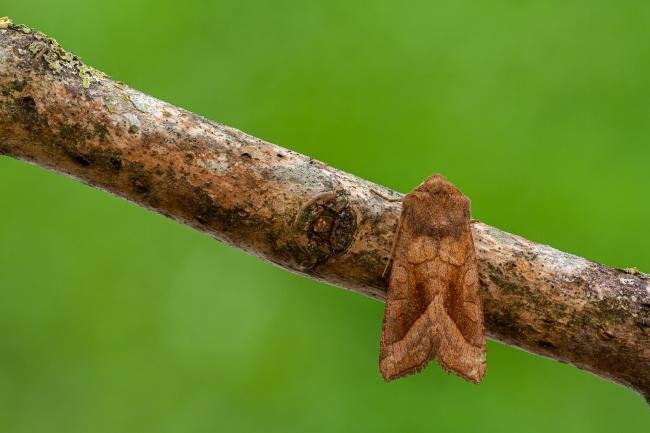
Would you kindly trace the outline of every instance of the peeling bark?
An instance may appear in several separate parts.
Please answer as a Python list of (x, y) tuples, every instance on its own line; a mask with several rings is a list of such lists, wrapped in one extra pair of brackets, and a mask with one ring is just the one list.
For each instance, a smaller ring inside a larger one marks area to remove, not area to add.
[[(127, 199), (291, 271), (382, 300), (387, 286), (381, 275), (388, 259), (401, 204), (392, 200), (401, 194), (335, 169), (323, 163), (190, 113), (137, 91), (89, 67), (45, 35), (0, 19), (0, 153), (59, 172)], [(493, 339), (576, 366), (650, 396), (650, 277), (637, 271), (612, 269), (476, 222), (472, 222), (488, 335)]]

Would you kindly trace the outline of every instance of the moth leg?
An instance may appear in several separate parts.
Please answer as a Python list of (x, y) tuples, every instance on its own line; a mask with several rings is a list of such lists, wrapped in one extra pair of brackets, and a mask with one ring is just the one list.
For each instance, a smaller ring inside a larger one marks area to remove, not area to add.
[(396, 202), (401, 201), (404, 199), (402, 197), (398, 198), (392, 198), (388, 197), (377, 190), (373, 188), (370, 188), (370, 191), (382, 198), (390, 202)]
[(392, 264), (398, 240), (399, 241), (402, 228), (402, 221), (403, 217), (401, 213), (397, 224), (397, 228), (394, 236), (390, 254), (389, 258), (385, 267), (382, 273), (382, 279), (384, 279)]

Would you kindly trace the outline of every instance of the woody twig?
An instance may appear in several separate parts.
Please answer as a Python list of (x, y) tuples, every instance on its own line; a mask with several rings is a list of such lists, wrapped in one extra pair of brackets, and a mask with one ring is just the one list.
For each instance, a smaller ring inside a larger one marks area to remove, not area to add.
[[(401, 207), (400, 194), (331, 167), (320, 162), (204, 118), (145, 95), (86, 65), (45, 35), (0, 18), (0, 153), (59, 172), (158, 212), (293, 272), (383, 300), (387, 289), (382, 273), (388, 260)], [(491, 338), (534, 353), (571, 364), (650, 396), (650, 277), (635, 270), (612, 269), (473, 221), (472, 232), (475, 243), (487, 335)]]

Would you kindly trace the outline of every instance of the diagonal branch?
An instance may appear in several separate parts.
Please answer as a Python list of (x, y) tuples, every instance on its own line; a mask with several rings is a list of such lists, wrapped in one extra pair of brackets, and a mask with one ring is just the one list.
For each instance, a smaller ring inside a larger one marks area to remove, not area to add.
[[(310, 158), (266, 142), (229, 127), (215, 123), (134, 90), (89, 67), (45, 35), (0, 19), (0, 153), (60, 172), (162, 214), (291, 271), (383, 300), (386, 286), (381, 274), (388, 259), (401, 204), (388, 198), (400, 198), (400, 194), (338, 170)], [(499, 230), (477, 221), (473, 226), (488, 336), (522, 349), (571, 364), (650, 396), (650, 277), (635, 270), (612, 269)]]

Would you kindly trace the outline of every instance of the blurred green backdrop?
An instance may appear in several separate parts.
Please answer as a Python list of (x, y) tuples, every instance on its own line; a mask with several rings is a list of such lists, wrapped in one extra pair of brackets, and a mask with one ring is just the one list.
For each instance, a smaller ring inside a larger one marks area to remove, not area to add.
[[(650, 272), (649, 200), (650, 170), (650, 3), (645, 0), (451, 1), (372, 2), (283, 0), (178, 1), (164, 0), (3, 0), (0, 13), (50, 34), (87, 62), (142, 91), (403, 192), (436, 170), (444, 173), (472, 198), (474, 216), (500, 228), (612, 266), (634, 266)], [(574, 368), (490, 342), (489, 371), (482, 386), (472, 386), (433, 367), (417, 376), (389, 384), (382, 383), (376, 365), (383, 304), (292, 275), (119, 199), (23, 163), (3, 158), (0, 166), (0, 432), (468, 432), (633, 432), (649, 428), (650, 413), (639, 395)]]

